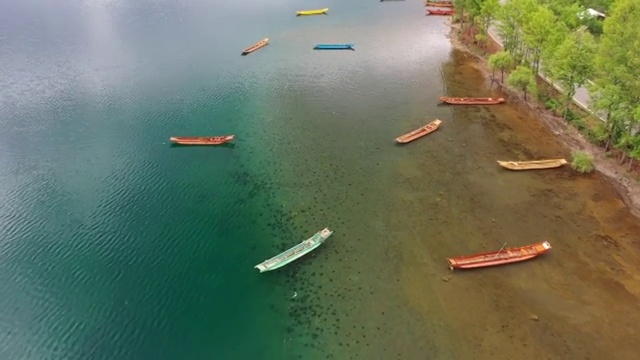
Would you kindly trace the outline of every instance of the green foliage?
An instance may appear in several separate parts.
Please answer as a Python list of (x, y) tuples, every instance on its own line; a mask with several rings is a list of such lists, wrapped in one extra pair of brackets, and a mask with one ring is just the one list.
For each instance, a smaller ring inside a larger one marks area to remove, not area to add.
[(595, 169), (594, 164), (594, 159), (592, 155), (586, 152), (582, 151), (573, 151), (572, 154), (573, 159), (571, 165), (573, 169), (581, 173), (590, 173)]
[(525, 66), (519, 65), (511, 73), (507, 81), (509, 86), (513, 87), (523, 92), (526, 100), (528, 94), (532, 94), (537, 92), (536, 77), (533, 72), (530, 68)]
[(494, 72), (497, 70), (501, 70), (501, 81), (504, 81), (504, 72), (513, 66), (514, 61), (510, 53), (505, 51), (500, 51), (490, 56), (488, 60), (488, 64), (491, 70)]

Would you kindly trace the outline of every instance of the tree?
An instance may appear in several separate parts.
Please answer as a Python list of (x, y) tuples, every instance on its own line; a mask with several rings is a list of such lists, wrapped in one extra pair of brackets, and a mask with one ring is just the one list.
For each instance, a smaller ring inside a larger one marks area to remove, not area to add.
[(536, 0), (509, 0), (501, 8), (498, 19), (501, 21), (499, 27), (503, 40), (503, 45), (505, 50), (511, 52), (517, 65), (520, 64), (523, 57), (522, 26), (538, 7)]
[(513, 59), (510, 53), (506, 51), (500, 51), (490, 56), (488, 60), (489, 67), (490, 67), (494, 74), (496, 69), (501, 71), (501, 81), (504, 82), (504, 71), (512, 67), (513, 65)]
[(592, 74), (592, 59), (595, 52), (595, 44), (592, 35), (583, 30), (571, 33), (555, 51), (547, 69), (552, 79), (558, 81), (564, 91), (565, 98), (564, 105), (564, 118), (566, 118), (569, 103), (571, 102), (576, 91), (576, 87), (580, 87), (584, 85)]
[(496, 14), (498, 14), (501, 6), (498, 0), (484, 0), (480, 8), (480, 13), (479, 15), (481, 28), (484, 34), (488, 34), (488, 31), (491, 24), (496, 17)]
[(535, 12), (522, 26), (522, 39), (527, 48), (527, 55), (530, 59), (535, 73), (539, 73), (539, 64), (541, 56), (543, 52), (552, 53), (562, 40), (567, 31), (565, 27), (559, 22), (553, 12), (546, 7), (538, 6)]
[(537, 88), (536, 83), (536, 78), (533, 72), (529, 67), (518, 65), (515, 70), (511, 72), (507, 81), (509, 86), (511, 86), (523, 92), (525, 100), (527, 99), (527, 95), (528, 93), (532, 94), (536, 92)]

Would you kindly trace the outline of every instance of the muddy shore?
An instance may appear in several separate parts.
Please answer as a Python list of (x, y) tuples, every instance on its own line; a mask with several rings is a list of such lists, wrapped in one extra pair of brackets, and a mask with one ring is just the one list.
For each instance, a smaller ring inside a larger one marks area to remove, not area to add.
[[(538, 118), (551, 129), (556, 136), (571, 150), (585, 151), (593, 155), (595, 170), (603, 174), (608, 181), (615, 187), (632, 213), (640, 219), (640, 180), (634, 179), (634, 175), (627, 170), (627, 165), (619, 163), (617, 157), (608, 155), (601, 146), (595, 145), (586, 139), (576, 128), (560, 117), (555, 115), (548, 110), (534, 98), (525, 100), (522, 94), (497, 81), (493, 81), (493, 86), (498, 86), (500, 90), (509, 94), (509, 101), (520, 105), (527, 111), (537, 114)], [(453, 47), (476, 59), (476, 68), (484, 74), (488, 82), (492, 81), (492, 75), (488, 65), (487, 59), (474, 52), (460, 33), (460, 24), (451, 24), (451, 32), (449, 36)], [(488, 48), (499, 49), (500, 45), (492, 42)]]

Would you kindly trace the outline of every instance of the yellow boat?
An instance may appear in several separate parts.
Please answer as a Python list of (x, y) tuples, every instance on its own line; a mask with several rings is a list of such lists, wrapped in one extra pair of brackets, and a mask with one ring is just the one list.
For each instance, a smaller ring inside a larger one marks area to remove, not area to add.
[(330, 8), (323, 8), (325, 9), (309, 10), (297, 11), (297, 16), (306, 15), (317, 15), (326, 14), (329, 9)]
[(548, 159), (550, 160), (526, 161), (518, 161), (520, 162), (512, 161), (498, 161), (499, 165), (508, 169), (513, 170), (528, 170), (543, 169), (556, 168), (568, 163), (565, 159)]

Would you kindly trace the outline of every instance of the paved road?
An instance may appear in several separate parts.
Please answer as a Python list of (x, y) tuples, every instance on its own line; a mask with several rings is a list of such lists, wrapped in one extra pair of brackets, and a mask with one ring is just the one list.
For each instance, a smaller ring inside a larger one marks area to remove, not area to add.
[[(605, 121), (604, 116), (596, 114), (594, 111), (589, 108), (590, 100), (590, 95), (588, 91), (585, 87), (576, 87), (576, 91), (573, 100), (575, 104), (587, 111), (593, 114), (599, 118), (603, 121)], [(502, 46), (503, 42), (498, 29), (495, 24), (490, 26), (488, 32), (490, 37), (496, 42)], [(539, 72), (539, 76), (560, 91), (563, 91), (561, 87), (554, 83), (541, 72)]]

